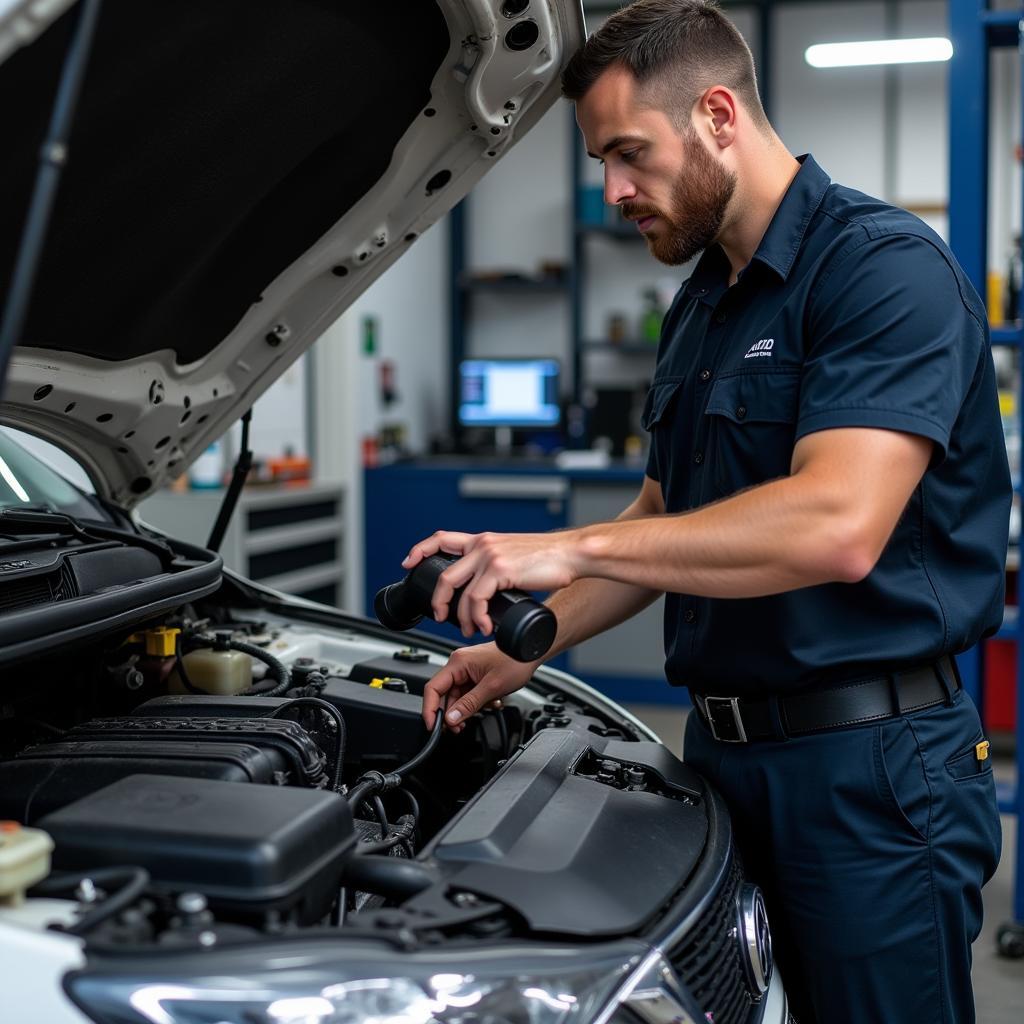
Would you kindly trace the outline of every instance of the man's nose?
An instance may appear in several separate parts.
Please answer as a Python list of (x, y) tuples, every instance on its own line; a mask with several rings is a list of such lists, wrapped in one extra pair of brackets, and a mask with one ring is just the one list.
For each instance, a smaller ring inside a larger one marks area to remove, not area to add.
[(636, 188), (626, 175), (611, 170), (606, 167), (605, 174), (605, 182), (604, 199), (606, 204), (617, 205), (635, 198), (636, 194)]

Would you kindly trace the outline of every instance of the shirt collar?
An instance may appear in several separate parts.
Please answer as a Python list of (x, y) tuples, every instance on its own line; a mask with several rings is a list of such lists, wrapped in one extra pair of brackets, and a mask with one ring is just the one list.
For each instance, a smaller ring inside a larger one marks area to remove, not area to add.
[[(831, 180), (809, 153), (797, 158), (801, 166), (782, 199), (752, 259), (773, 270), (783, 281), (787, 279), (812, 217), (820, 205)], [(698, 262), (687, 288), (689, 294), (703, 299), (713, 305), (729, 277), (729, 264), (721, 247), (716, 244), (708, 248)]]
[(791, 270), (811, 219), (820, 205), (825, 193), (831, 182), (829, 177), (808, 153), (797, 158), (801, 166), (785, 194), (753, 258), (773, 270), (785, 281)]

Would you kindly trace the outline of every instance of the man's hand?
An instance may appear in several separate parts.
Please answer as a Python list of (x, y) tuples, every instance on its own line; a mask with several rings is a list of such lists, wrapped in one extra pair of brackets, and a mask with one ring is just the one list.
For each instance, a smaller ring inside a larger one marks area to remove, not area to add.
[(455, 732), (461, 732), (467, 719), (492, 702), (524, 686), (541, 662), (525, 664), (511, 659), (499, 651), (493, 642), (455, 650), (446, 665), (425, 685), (422, 715), (428, 729), (432, 729), (443, 698), (447, 696), (446, 727)]
[(488, 603), (497, 591), (515, 588), (548, 592), (565, 588), (583, 575), (576, 530), (538, 534), (474, 534), (440, 531), (415, 545), (401, 565), (409, 571), (425, 558), (440, 551), (463, 556), (440, 575), (433, 594), (432, 605), (435, 621), (446, 621), (454, 590), (467, 585), (458, 609), (458, 617), (463, 636), (469, 638), (477, 628), (484, 635), (490, 635), (494, 626), (488, 613)]

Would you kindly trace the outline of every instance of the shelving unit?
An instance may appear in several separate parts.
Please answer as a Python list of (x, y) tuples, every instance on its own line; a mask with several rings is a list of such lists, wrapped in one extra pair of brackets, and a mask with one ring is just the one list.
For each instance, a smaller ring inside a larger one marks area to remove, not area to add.
[(453, 398), (459, 394), (459, 364), (470, 355), (468, 338), (474, 295), (495, 295), (553, 298), (558, 299), (567, 294), (570, 285), (568, 276), (531, 277), (527, 276), (474, 276), (469, 263), (467, 243), (471, 202), (469, 196), (452, 209), (449, 219), (449, 297), (450, 319), (449, 352), (450, 393), (453, 397), (450, 407), (449, 432), (452, 437), (459, 437), (460, 431), (457, 416), (457, 402)]
[[(570, 233), (569, 264), (564, 277), (539, 278), (525, 277), (490, 278), (473, 276), (467, 245), (472, 202), (468, 197), (451, 212), (449, 223), (450, 257), (450, 357), (452, 394), (458, 394), (457, 368), (460, 362), (472, 353), (469, 338), (474, 296), (480, 294), (523, 295), (528, 302), (530, 296), (567, 297), (569, 305), (570, 320), (568, 346), (570, 388), (568, 398), (577, 405), (581, 402), (587, 382), (585, 359), (586, 353), (597, 352), (626, 357), (635, 371), (640, 360), (649, 359), (649, 370), (653, 372), (656, 345), (633, 339), (614, 344), (606, 339), (583, 337), (583, 312), (589, 255), (587, 251), (589, 239), (600, 237), (643, 249), (644, 240), (634, 227), (624, 224), (594, 224), (586, 222), (581, 215), (581, 148), (572, 108), (567, 111), (571, 157), (571, 218), (565, 228)], [(458, 425), (452, 408), (450, 428), (453, 436), (458, 436)]]
[[(623, 223), (592, 223), (582, 215), (581, 196), (583, 152), (571, 104), (566, 112), (569, 125), (572, 213), (567, 229), (570, 237), (569, 264), (565, 281), (485, 281), (469, 277), (467, 245), (471, 198), (462, 201), (452, 212), (449, 219), (450, 394), (458, 395), (458, 365), (468, 354), (468, 337), (473, 295), (483, 292), (511, 295), (516, 293), (557, 296), (564, 291), (569, 301), (570, 333), (567, 345), (572, 386), (569, 397), (575, 405), (581, 404), (588, 382), (586, 359), (593, 354), (623, 358), (632, 376), (640, 373), (643, 359), (649, 359), (648, 373), (653, 374), (656, 345), (632, 337), (617, 345), (585, 333), (584, 324), (587, 278), (592, 254), (588, 251), (593, 239), (604, 238), (645, 251), (643, 238), (633, 226)], [(757, 19), (757, 44), (754, 51), (762, 102), (766, 112), (771, 113), (771, 57), (773, 41), (772, 14), (779, 2), (800, 3), (806, 0), (723, 0), (725, 6), (753, 9)], [(585, 5), (588, 18), (613, 13), (621, 4), (616, 0), (588, 0)], [(459, 437), (455, 400), (450, 405), (450, 436)]]
[[(344, 488), (326, 483), (303, 486), (278, 485), (243, 489), (220, 549), (226, 567), (274, 589), (336, 607), (340, 605), (343, 578)], [(140, 504), (140, 517), (146, 522), (182, 539), (201, 545), (205, 544), (225, 493), (222, 488), (179, 492), (161, 490)]]
[(573, 210), (570, 280), (571, 326), (574, 390), (574, 401), (581, 402), (587, 375), (584, 358), (588, 352), (601, 352), (632, 357), (632, 367), (642, 358), (650, 359), (650, 370), (653, 374), (656, 345), (638, 340), (628, 340), (615, 344), (607, 339), (585, 339), (585, 307), (588, 269), (591, 257), (589, 250), (591, 240), (597, 238), (611, 239), (619, 244), (644, 247), (646, 243), (635, 227), (629, 225), (588, 222), (584, 217), (583, 200), (582, 146), (574, 123), (570, 132)]
[[(955, 56), (950, 66), (950, 200), (949, 209), (950, 243), (961, 265), (981, 295), (985, 295), (988, 260), (988, 237), (990, 54), (992, 48), (1020, 45), (1024, 10), (992, 11), (987, 0), (950, 0), (950, 30)], [(1012, 920), (1001, 926), (998, 936), (1001, 952), (1024, 957), (1024, 628), (1017, 608), (1007, 606), (1002, 627), (995, 637), (1016, 643), (1016, 782), (997, 787), (1001, 812), (1016, 814), (1016, 845)], [(980, 706), (983, 701), (984, 644), (958, 659), (966, 689)], [(1024, 326), (1016, 325), (992, 330), (992, 344), (1024, 349)], [(1024, 378), (1019, 383), (1018, 414), (1024, 422)]]

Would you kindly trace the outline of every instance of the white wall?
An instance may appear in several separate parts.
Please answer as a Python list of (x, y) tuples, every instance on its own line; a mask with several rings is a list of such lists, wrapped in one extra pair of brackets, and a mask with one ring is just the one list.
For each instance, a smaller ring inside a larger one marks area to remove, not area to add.
[[(324, 335), (311, 350), (316, 441), (314, 448), (315, 474), (318, 480), (345, 481), (346, 487), (343, 606), (350, 609), (362, 608), (363, 539), (362, 439), (387, 423), (405, 423), (412, 451), (424, 451), (431, 437), (445, 429), (448, 405), (448, 321), (447, 302), (448, 224), (444, 220), (423, 234), (397, 264), (384, 273), (352, 307)], [(379, 399), (378, 376), (380, 360), (389, 359), (396, 363), (398, 400), (388, 407)], [(364, 323), (366, 316), (376, 319), (376, 351), (371, 357), (363, 351)]]

